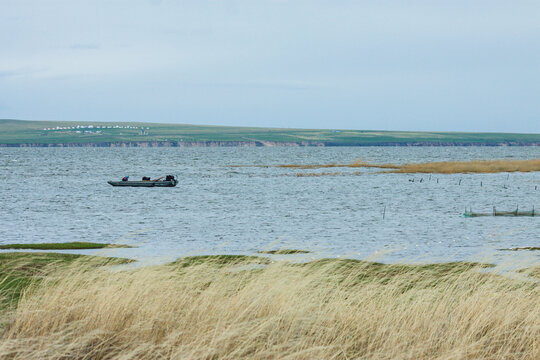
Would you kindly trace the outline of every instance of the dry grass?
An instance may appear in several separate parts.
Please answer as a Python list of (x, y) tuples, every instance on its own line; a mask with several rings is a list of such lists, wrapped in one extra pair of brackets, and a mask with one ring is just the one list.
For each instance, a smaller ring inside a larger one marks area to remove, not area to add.
[(376, 167), (365, 162), (361, 160), (357, 160), (353, 162), (348, 164), (330, 163), (332, 164), (291, 164), (269, 165), (232, 165), (232, 167), (260, 167), (264, 168), (273, 167), (281, 168), (300, 169), (308, 169), (331, 168), (351, 168), (372, 167)]
[(338, 176), (343, 174), (340, 172), (323, 172), (321, 173), (296, 173), (296, 176), (299, 177), (312, 177), (331, 176)]
[(334, 176), (354, 176), (361, 175), (362, 173), (358, 171), (353, 171), (355, 172), (331, 172), (311, 173), (296, 173), (295, 175), (298, 177), (313, 177)]
[(380, 167), (396, 168), (388, 172), (397, 173), (439, 173), (443, 174), (464, 173), (487, 173), (510, 172), (527, 172), (540, 171), (540, 159), (533, 159), (529, 160), (483, 160), (464, 162), (439, 162), (397, 165), (388, 164)]
[[(487, 173), (510, 172), (529, 172), (540, 171), (540, 159), (532, 159), (528, 160), (487, 160), (465, 161), (432, 162), (428, 163), (390, 164), (377, 164), (367, 163), (362, 160), (357, 160), (348, 164), (340, 164), (336, 163), (328, 164), (286, 164), (270, 166), (268, 165), (256, 165), (253, 167), (272, 167), (298, 169), (340, 168), (360, 168), (365, 167), (372, 168), (393, 169), (383, 172), (388, 173), (438, 173), (443, 174), (466, 173)], [(296, 176), (313, 176), (340, 175), (338, 173), (305, 174), (301, 173)], [(239, 167), (242, 165), (237, 165), (234, 167)]]
[(336, 163), (328, 164), (290, 164), (276, 165), (276, 167), (283, 168), (306, 169), (330, 168), (356, 168), (367, 167), (371, 166), (371, 165), (361, 160), (357, 160), (348, 164), (340, 164)]
[(481, 272), (472, 264), (451, 264), (416, 266), (384, 265), (354, 261), (320, 261), (304, 265), (292, 265), (282, 262), (270, 264), (265, 269), (238, 270), (239, 260), (233, 265), (221, 260), (216, 263), (206, 261), (185, 261), (180, 264), (117, 272), (80, 265), (46, 279), (28, 291), (19, 304), (2, 336), (0, 357), (4, 359), (222, 359), (341, 359), (364, 358), (391, 359), (540, 359), (540, 292), (536, 282), (511, 280)]

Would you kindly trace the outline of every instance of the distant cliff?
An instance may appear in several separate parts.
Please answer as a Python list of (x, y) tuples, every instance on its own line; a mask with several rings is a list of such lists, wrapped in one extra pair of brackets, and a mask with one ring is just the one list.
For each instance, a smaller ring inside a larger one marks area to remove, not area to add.
[(280, 146), (513, 146), (540, 145), (540, 134), (499, 133), (387, 131), (373, 130), (258, 128), (252, 127), (210, 126), (180, 124), (101, 122), (35, 121), (0, 119), (0, 147), (257, 147)]
[(121, 148), (136, 147), (146, 148), (151, 147), (273, 147), (277, 146), (294, 147), (333, 147), (356, 146), (399, 146), (418, 147), (425, 146), (429, 147), (446, 146), (540, 146), (540, 141), (524, 141), (520, 142), (512, 141), (486, 142), (446, 142), (424, 141), (398, 142), (328, 142), (312, 141), (290, 142), (258, 141), (198, 141), (194, 142), (174, 141), (124, 141), (120, 142), (103, 142), (81, 143), (24, 143), (0, 144), (0, 147), (17, 147), (21, 148), (30, 147), (34, 148), (39, 147), (106, 147), (113, 148), (117, 147)]

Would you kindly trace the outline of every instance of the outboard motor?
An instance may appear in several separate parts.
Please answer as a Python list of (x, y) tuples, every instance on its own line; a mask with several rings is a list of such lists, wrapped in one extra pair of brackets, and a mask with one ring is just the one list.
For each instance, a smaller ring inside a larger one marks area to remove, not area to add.
[(167, 175), (166, 177), (166, 181), (170, 181), (174, 180), (174, 176), (171, 175)]

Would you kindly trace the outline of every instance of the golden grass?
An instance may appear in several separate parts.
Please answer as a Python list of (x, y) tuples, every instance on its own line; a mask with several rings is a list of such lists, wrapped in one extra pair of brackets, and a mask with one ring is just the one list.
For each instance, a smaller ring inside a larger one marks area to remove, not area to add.
[(540, 159), (532, 159), (530, 160), (481, 160), (465, 162), (439, 162), (397, 165), (393, 165), (389, 164), (384, 166), (390, 168), (394, 167), (395, 169), (388, 172), (397, 173), (439, 173), (443, 174), (464, 173), (487, 173), (510, 172), (527, 172), (540, 171)]
[[(267, 165), (256, 165), (253, 167), (275, 167), (280, 168), (303, 169), (336, 168), (360, 168), (365, 167), (372, 168), (393, 169), (383, 172), (388, 173), (438, 173), (443, 174), (466, 173), (487, 173), (510, 172), (529, 172), (540, 171), (540, 159), (532, 159), (528, 160), (486, 160), (464, 161), (433, 162), (425, 163), (391, 164), (376, 164), (364, 162), (363, 160), (357, 160), (348, 164), (330, 163), (332, 164), (284, 164), (271, 166)], [(323, 173), (319, 175), (313, 175), (300, 173), (296, 176), (313, 176), (336, 175), (340, 173)], [(233, 167), (239, 167), (242, 165), (236, 165)]]
[(329, 164), (288, 164), (276, 165), (276, 167), (283, 168), (306, 169), (330, 168), (352, 168), (369, 167), (369, 164), (361, 160), (356, 160), (356, 161), (346, 164), (333, 163)]
[(270, 264), (264, 269), (238, 270), (239, 261), (233, 265), (221, 260), (217, 263), (206, 261), (185, 261), (175, 266), (170, 265), (117, 272), (80, 265), (46, 279), (28, 291), (19, 304), (2, 336), (0, 357), (4, 359), (351, 359), (363, 358), (398, 359), (540, 359), (540, 292), (536, 282), (512, 280), (479, 272), (476, 266), (469, 264), (449, 264), (418, 266), (386, 265), (354, 261), (325, 260), (303, 265), (293, 265), (282, 262)]
[(323, 172), (321, 173), (296, 173), (296, 176), (299, 177), (312, 177), (331, 176), (338, 176), (343, 174), (340, 172)]
[(298, 177), (314, 177), (333, 176), (348, 176), (352, 175), (357, 176), (363, 174), (359, 171), (355, 171), (353, 172), (331, 172), (311, 173), (296, 173), (295, 175)]
[(264, 168), (273, 167), (281, 168), (302, 169), (308, 169), (331, 168), (352, 168), (369, 167), (373, 167), (373, 166), (361, 160), (356, 160), (351, 163), (347, 164), (332, 163), (330, 164), (290, 164), (268, 165), (232, 165), (232, 167), (260, 167)]

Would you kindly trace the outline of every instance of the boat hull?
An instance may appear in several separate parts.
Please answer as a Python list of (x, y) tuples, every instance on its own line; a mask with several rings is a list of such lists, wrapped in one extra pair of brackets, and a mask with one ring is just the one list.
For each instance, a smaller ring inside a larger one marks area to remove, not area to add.
[(176, 180), (170, 180), (168, 181), (108, 181), (108, 185), (109, 184), (113, 186), (130, 187), (174, 187), (178, 184)]

